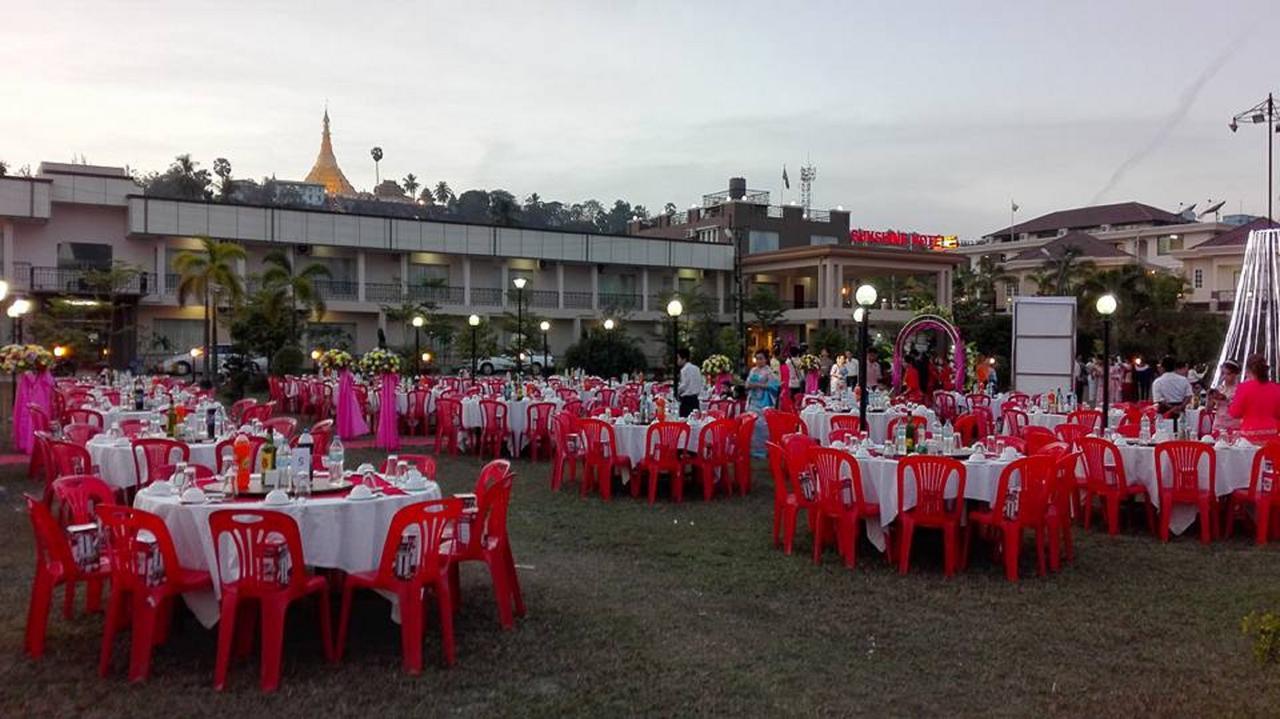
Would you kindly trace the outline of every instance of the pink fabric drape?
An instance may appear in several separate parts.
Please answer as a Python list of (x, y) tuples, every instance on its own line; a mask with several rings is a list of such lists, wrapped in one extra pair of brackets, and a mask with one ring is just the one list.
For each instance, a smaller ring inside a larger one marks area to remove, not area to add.
[(380, 398), (379, 419), (377, 430), (376, 447), (388, 450), (398, 450), (400, 445), (397, 423), (396, 391), (398, 384), (398, 375), (391, 373), (382, 375), (382, 382)]
[(792, 411), (793, 409), (789, 388), (790, 368), (788, 362), (782, 362), (780, 366), (780, 382), (781, 390), (779, 400), (779, 408), (783, 411)]
[(819, 390), (819, 376), (817, 370), (810, 370), (806, 372), (805, 383), (805, 394), (817, 394)]
[(340, 373), (337, 402), (337, 424), (339, 437), (345, 441), (368, 433), (369, 429), (363, 417), (363, 410), (356, 395), (353, 376), (349, 370), (344, 368)]
[(34, 444), (34, 426), (28, 405), (33, 404), (42, 409), (48, 417), (52, 415), (54, 383), (51, 373), (47, 369), (38, 375), (31, 372), (24, 372), (19, 378), (15, 393), (13, 412), (13, 445), (26, 454), (31, 454)]

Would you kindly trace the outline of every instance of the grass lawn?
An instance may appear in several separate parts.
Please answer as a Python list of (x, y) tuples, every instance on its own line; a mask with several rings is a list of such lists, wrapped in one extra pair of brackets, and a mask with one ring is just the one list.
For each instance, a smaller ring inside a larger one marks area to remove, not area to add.
[[(0, 469), (0, 603), (9, 608), (0, 621), (0, 716), (189, 716), (468, 715), (652, 715), (979, 714), (1163, 715), (1280, 714), (1280, 669), (1258, 666), (1239, 627), (1241, 617), (1254, 609), (1280, 608), (1280, 553), (1239, 539), (1206, 548), (1190, 537), (1163, 546), (1144, 533), (1115, 537), (1077, 531), (1078, 561), (1059, 575), (1010, 585), (984, 551), (977, 552), (967, 575), (943, 580), (938, 542), (917, 541), (918, 569), (901, 578), (871, 551), (860, 552), (860, 567), (851, 573), (830, 553), (822, 567), (808, 561), (809, 542), (802, 527), (795, 557), (770, 547), (771, 495), (762, 462), (752, 496), (725, 501), (646, 504), (623, 495), (611, 503), (548, 490), (548, 464), (519, 462), (510, 524), (529, 614), (512, 633), (499, 631), (484, 569), (470, 565), (463, 572), (463, 605), (457, 619), (458, 665), (440, 669), (438, 632), (429, 624), (424, 674), (411, 678), (399, 670), (399, 636), (381, 600), (371, 596), (357, 606), (347, 656), (338, 667), (323, 663), (310, 610), (302, 609), (291, 620), (280, 692), (260, 694), (256, 658), (232, 667), (228, 691), (211, 689), (216, 637), (185, 614), (169, 644), (157, 648), (151, 680), (135, 687), (123, 681), (127, 637), (117, 645), (114, 675), (105, 681), (96, 675), (102, 616), (51, 617), (47, 656), (35, 663), (21, 652), (33, 560), (31, 532), (20, 495), (32, 487), (19, 466)], [(480, 464), (466, 458), (441, 461), (440, 483), (446, 491), (469, 491)], [(373, 457), (373, 452), (349, 452), (350, 463)]]

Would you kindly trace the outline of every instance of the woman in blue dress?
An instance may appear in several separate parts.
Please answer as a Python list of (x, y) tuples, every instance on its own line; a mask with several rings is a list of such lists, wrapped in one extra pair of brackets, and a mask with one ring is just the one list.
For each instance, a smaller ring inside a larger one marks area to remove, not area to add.
[(776, 407), (780, 389), (780, 380), (770, 366), (767, 352), (760, 350), (754, 355), (754, 365), (746, 380), (748, 399), (747, 410), (757, 413), (752, 445), (752, 456), (758, 458), (766, 457), (764, 444), (768, 437), (768, 431), (763, 415), (763, 409)]

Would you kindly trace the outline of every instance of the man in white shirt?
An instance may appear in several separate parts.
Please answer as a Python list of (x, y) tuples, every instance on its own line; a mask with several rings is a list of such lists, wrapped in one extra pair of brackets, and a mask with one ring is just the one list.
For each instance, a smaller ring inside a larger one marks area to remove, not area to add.
[(677, 360), (679, 367), (679, 376), (676, 394), (679, 399), (679, 417), (686, 417), (695, 410), (699, 409), (699, 396), (704, 387), (704, 380), (700, 370), (690, 361), (690, 350), (683, 347), (677, 350)]
[(1170, 356), (1165, 356), (1161, 362), (1162, 374), (1153, 381), (1151, 390), (1152, 398), (1161, 414), (1175, 417), (1180, 416), (1192, 394), (1191, 384), (1186, 377), (1176, 371), (1176, 361)]

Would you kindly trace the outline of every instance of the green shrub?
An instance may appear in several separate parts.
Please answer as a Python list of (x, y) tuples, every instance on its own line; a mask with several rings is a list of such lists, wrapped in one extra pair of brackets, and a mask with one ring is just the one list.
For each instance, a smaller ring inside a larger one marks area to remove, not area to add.
[(1253, 652), (1256, 660), (1261, 664), (1268, 664), (1277, 662), (1280, 658), (1280, 616), (1273, 612), (1260, 612), (1254, 611), (1242, 619), (1241, 628), (1244, 635), (1252, 637), (1253, 641)]
[(300, 373), (306, 360), (302, 351), (297, 346), (285, 346), (276, 352), (271, 359), (271, 374), (281, 376)]

